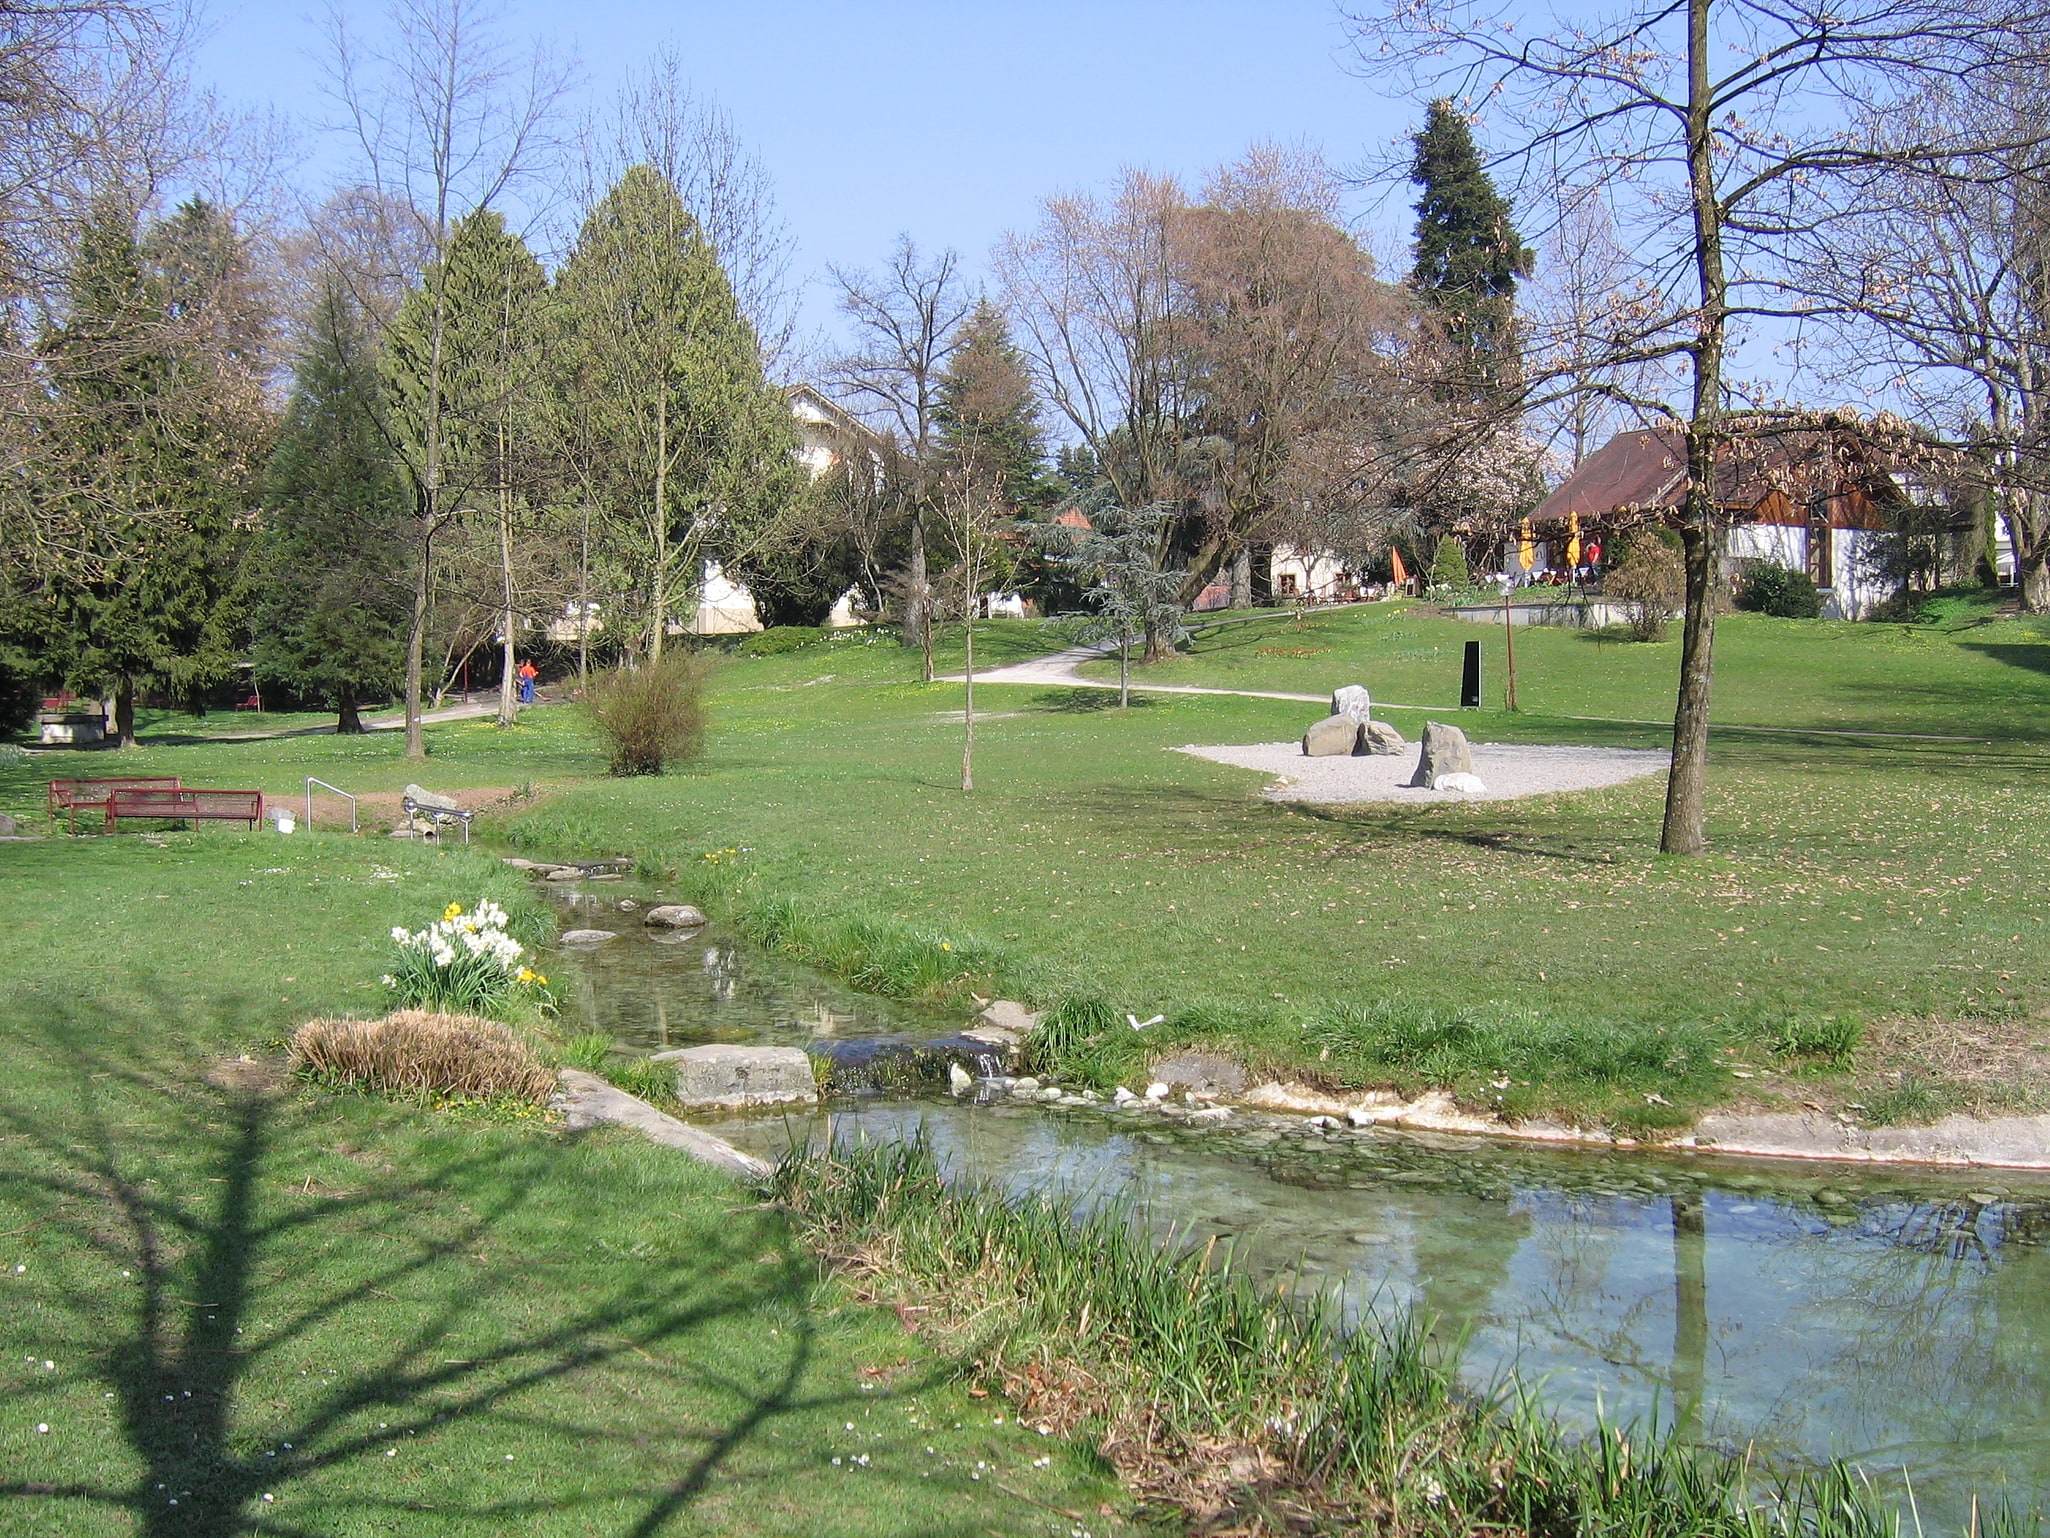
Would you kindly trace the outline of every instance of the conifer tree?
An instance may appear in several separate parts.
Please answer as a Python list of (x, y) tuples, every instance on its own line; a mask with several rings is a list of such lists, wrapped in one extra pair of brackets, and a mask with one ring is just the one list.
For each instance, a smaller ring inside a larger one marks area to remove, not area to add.
[(1518, 280), (1531, 272), (1533, 257), (1514, 228), (1511, 211), (1483, 164), (1467, 119), (1450, 100), (1441, 99), (1429, 105), (1425, 127), (1415, 135), (1411, 180), (1423, 189), (1418, 203), (1411, 288), (1440, 321), (1455, 357), (1453, 390), (1488, 397), (1512, 381), (1518, 370), (1515, 299)]
[(205, 689), (233, 675), (244, 638), (236, 577), (247, 533), (255, 470), (269, 425), (258, 377), (265, 318), (252, 300), (242, 243), (227, 216), (204, 202), (190, 202), (138, 238), (134, 205), (104, 199), (83, 228), (67, 282), (65, 320), (41, 340), (38, 438), (44, 570), (45, 667), (78, 689), (114, 693), (117, 741), (133, 746), (137, 690), (155, 687), (196, 705)]
[(510, 655), (516, 624), (511, 543), (520, 476), (515, 457), (529, 440), (538, 405), (545, 277), (530, 250), (494, 210), (479, 208), (454, 224), (443, 260), (430, 264), (419, 286), (408, 292), (387, 332), (380, 360), (388, 420), (412, 501), (413, 611), (409, 621), (406, 690), (410, 700), (418, 693), (435, 583), (436, 541), (458, 521), (482, 509), (496, 521), (500, 558), (497, 599)]
[(268, 464), (264, 487), (265, 523), (259, 546), (260, 595), (253, 632), (257, 675), (334, 703), (339, 733), (360, 732), (359, 702), (398, 688), (404, 672), (407, 624), (409, 502), (385, 440), (374, 354), (362, 318), (343, 284), (334, 280), (323, 284), (300, 356), (280, 438)]
[(771, 546), (776, 525), (798, 496), (802, 472), (795, 459), (796, 432), (787, 404), (764, 379), (757, 343), (713, 250), (667, 177), (650, 165), (631, 167), (588, 216), (556, 282), (561, 397), (573, 456), (590, 469), (592, 495), (603, 515), (599, 538), (627, 579), (625, 626), (641, 654), (658, 661), (673, 616), (711, 560), (738, 564)]
[(993, 481), (1008, 509), (1018, 513), (1047, 500), (1044, 439), (1035, 392), (1022, 354), (1013, 342), (1007, 318), (994, 304), (982, 299), (962, 324), (939, 382), (936, 415), (942, 473), (970, 472)]

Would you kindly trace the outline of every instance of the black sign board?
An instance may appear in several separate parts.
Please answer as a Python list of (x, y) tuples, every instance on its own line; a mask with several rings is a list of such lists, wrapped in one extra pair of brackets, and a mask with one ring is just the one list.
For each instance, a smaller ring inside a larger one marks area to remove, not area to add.
[(1481, 642), (1470, 640), (1464, 643), (1464, 661), (1460, 705), (1464, 709), (1478, 709), (1481, 705)]

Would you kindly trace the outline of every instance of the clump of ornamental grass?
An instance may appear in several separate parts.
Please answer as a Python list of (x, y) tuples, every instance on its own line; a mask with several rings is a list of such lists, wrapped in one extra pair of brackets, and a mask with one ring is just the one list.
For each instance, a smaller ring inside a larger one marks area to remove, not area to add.
[(507, 913), (497, 904), (486, 898), (467, 913), (460, 903), (450, 902), (438, 920), (415, 932), (396, 925), (390, 935), (398, 950), (397, 960), (381, 982), (398, 1008), (457, 1014), (503, 1016), (528, 1003), (550, 1014), (556, 1005), (546, 977), (528, 965), (528, 950), (509, 933)]
[[(917, 1142), (793, 1153), (764, 1188), (861, 1295), (895, 1305), (1017, 1405), (1021, 1422), (1052, 1436), (1087, 1434), (1151, 1513), (1194, 1531), (1246, 1533), (1368, 1531), (1394, 1538), (1467, 1538), (1482, 1531), (1542, 1538), (1898, 1538), (1900, 1522), (1860, 1473), (1842, 1464), (1778, 1476), (1659, 1431), (1606, 1426), (1575, 1437), (1510, 1385), (1484, 1396), (1468, 1391), (1414, 1314), (1393, 1314), (1347, 1330), (1330, 1306), (1290, 1296), (1289, 1277), (1251, 1275), (1227, 1247), (1161, 1243), (1128, 1210), (1102, 1209), (1077, 1220), (1074, 1202), (1053, 1195), (1015, 1202), (984, 1186), (947, 1187), (929, 1145)], [(1982, 1514), (1981, 1533), (2019, 1536), (2023, 1526), (2006, 1509)]]
[(617, 669), (592, 681), (586, 711), (608, 751), (610, 773), (619, 777), (660, 775), (668, 768), (690, 761), (702, 751), (706, 722), (703, 692), (709, 668), (694, 656), (673, 653), (655, 661)]
[(409, 1008), (372, 1021), (314, 1019), (299, 1028), (289, 1043), (293, 1064), (299, 1072), (331, 1085), (437, 1099), (455, 1097), (480, 1101), (516, 1100), (536, 1105), (547, 1100), (557, 1077), (513, 1031), (496, 1021)]

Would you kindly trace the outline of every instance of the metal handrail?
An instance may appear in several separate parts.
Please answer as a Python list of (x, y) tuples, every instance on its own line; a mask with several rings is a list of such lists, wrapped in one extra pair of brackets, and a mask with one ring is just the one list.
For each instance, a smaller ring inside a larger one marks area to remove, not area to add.
[(309, 776), (305, 780), (306, 827), (310, 832), (313, 827), (313, 787), (318, 786), (349, 801), (351, 805), (351, 834), (358, 832), (357, 798), (351, 794), (322, 780)]

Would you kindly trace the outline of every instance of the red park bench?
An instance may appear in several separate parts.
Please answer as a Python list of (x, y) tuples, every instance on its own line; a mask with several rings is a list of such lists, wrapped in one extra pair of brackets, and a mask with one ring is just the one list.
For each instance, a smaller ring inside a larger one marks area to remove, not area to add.
[(61, 812), (74, 830), (79, 810), (108, 812), (110, 795), (119, 790), (175, 790), (181, 787), (177, 776), (166, 777), (124, 777), (93, 779), (53, 779), (48, 786), (48, 812), (52, 831)]
[(121, 818), (170, 819), (190, 821), (245, 821), (253, 832), (264, 817), (263, 793), (256, 791), (179, 788), (119, 788), (110, 795), (107, 805), (107, 830), (114, 833)]

